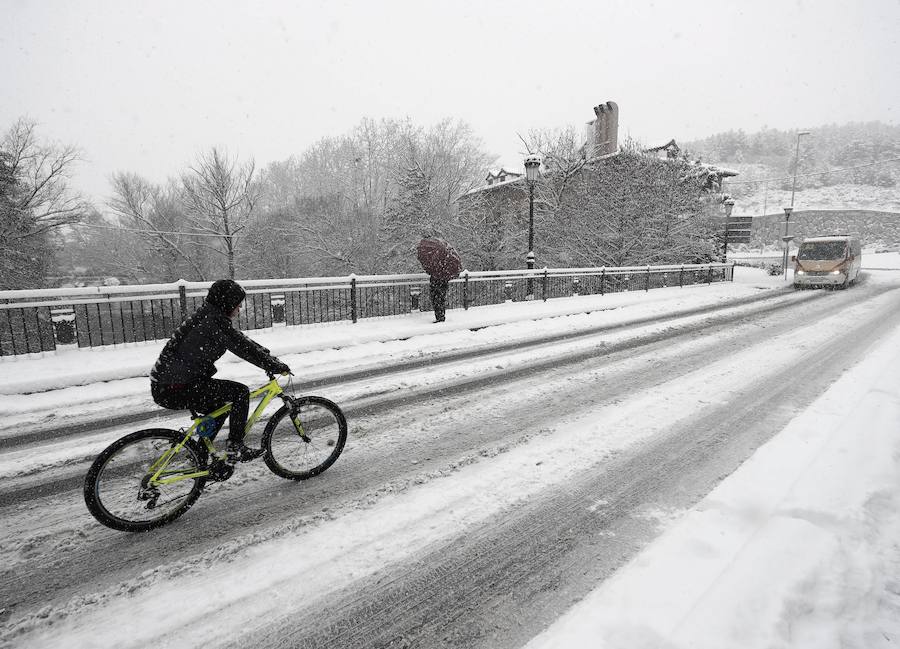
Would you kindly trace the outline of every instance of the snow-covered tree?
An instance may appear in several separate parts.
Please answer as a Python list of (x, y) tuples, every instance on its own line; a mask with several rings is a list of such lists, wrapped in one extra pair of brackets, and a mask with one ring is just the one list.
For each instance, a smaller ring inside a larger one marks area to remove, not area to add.
[(53, 243), (49, 234), (60, 227), (76, 222), (91, 210), (91, 205), (69, 187), (69, 175), (78, 158), (77, 148), (70, 146), (39, 142), (34, 121), (21, 118), (7, 131), (0, 141), (0, 275), (2, 288), (20, 288), (41, 286), (53, 255)]
[(198, 254), (196, 239), (191, 237), (191, 225), (180, 203), (179, 187), (172, 185), (165, 187), (156, 185), (133, 173), (117, 173), (111, 179), (113, 194), (108, 206), (120, 219), (123, 224), (142, 232), (131, 235), (134, 242), (122, 255), (123, 261), (138, 266), (146, 274), (168, 282), (180, 279), (203, 280), (208, 278), (202, 254)]
[(364, 120), (344, 136), (324, 138), (298, 156), (268, 167), (261, 176), (261, 211), (279, 215), (276, 228), (297, 238), (295, 250), (300, 266), (330, 273), (375, 273), (413, 270), (417, 268), (413, 247), (424, 230), (438, 228), (453, 229), (456, 218), (456, 197), (476, 185), (489, 160), (467, 123), (446, 119), (427, 129), (418, 127), (408, 120)]
[(236, 262), (237, 236), (246, 228), (254, 212), (261, 188), (255, 183), (255, 164), (252, 159), (241, 165), (226, 152), (214, 147), (208, 151), (202, 153), (182, 176), (181, 181), (184, 206), (192, 221), (194, 227), (199, 233), (215, 235), (209, 239), (210, 243), (199, 242), (203, 248), (226, 257), (228, 277), (236, 277)]

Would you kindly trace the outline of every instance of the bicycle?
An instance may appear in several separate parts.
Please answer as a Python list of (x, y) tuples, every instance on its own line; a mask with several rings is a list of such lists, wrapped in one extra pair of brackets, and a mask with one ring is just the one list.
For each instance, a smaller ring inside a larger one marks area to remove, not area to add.
[[(207, 481), (219, 482), (227, 480), (235, 471), (234, 461), (215, 449), (213, 441), (231, 408), (229, 403), (203, 416), (191, 411), (193, 422), (187, 429), (176, 430), (157, 428), (135, 431), (113, 442), (95, 458), (85, 478), (84, 497), (88, 510), (100, 523), (115, 530), (134, 532), (148, 531), (171, 522), (186, 512), (200, 496)], [(263, 459), (268, 468), (279, 477), (295, 480), (305, 480), (320, 474), (330, 467), (342, 452), (347, 436), (346, 417), (334, 402), (319, 396), (294, 396), (286, 393), (273, 374), (268, 374), (269, 382), (251, 392), (250, 399), (261, 399), (246, 423), (248, 433), (274, 398), (280, 398), (284, 403), (269, 419), (262, 436)]]

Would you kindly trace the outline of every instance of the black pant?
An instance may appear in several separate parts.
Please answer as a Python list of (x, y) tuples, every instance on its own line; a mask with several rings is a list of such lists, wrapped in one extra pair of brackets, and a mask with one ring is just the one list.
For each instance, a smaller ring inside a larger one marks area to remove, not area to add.
[(430, 296), (435, 315), (437, 321), (445, 321), (446, 299), (449, 286), (449, 281), (430, 277)]
[(240, 442), (244, 437), (249, 407), (249, 389), (246, 385), (233, 381), (213, 379), (209, 379), (186, 385), (169, 385), (151, 382), (151, 394), (156, 404), (169, 409), (190, 409), (203, 415), (231, 402), (232, 406), (229, 417), (229, 440)]

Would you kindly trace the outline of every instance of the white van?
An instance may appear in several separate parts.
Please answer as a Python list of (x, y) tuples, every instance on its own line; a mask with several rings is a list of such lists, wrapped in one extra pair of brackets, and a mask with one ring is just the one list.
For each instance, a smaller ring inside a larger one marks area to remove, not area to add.
[(808, 238), (803, 240), (796, 255), (790, 258), (795, 263), (793, 284), (795, 288), (810, 286), (838, 286), (844, 289), (857, 280), (861, 266), (861, 244), (857, 238), (847, 235), (834, 235)]

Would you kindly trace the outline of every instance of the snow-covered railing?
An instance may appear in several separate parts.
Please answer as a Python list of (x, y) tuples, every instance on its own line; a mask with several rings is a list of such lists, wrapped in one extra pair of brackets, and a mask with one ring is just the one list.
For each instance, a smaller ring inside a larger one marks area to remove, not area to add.
[[(201, 304), (211, 283), (182, 281), (167, 284), (0, 291), (0, 357), (55, 350), (60, 345), (92, 347), (166, 339), (179, 322)], [(427, 274), (399, 274), (239, 281), (248, 293), (238, 324), (244, 330), (329, 322), (402, 314), (430, 309)], [(733, 271), (732, 264), (686, 265), (551, 269), (464, 272), (450, 284), (448, 309), (515, 301), (651, 289), (731, 280)]]

